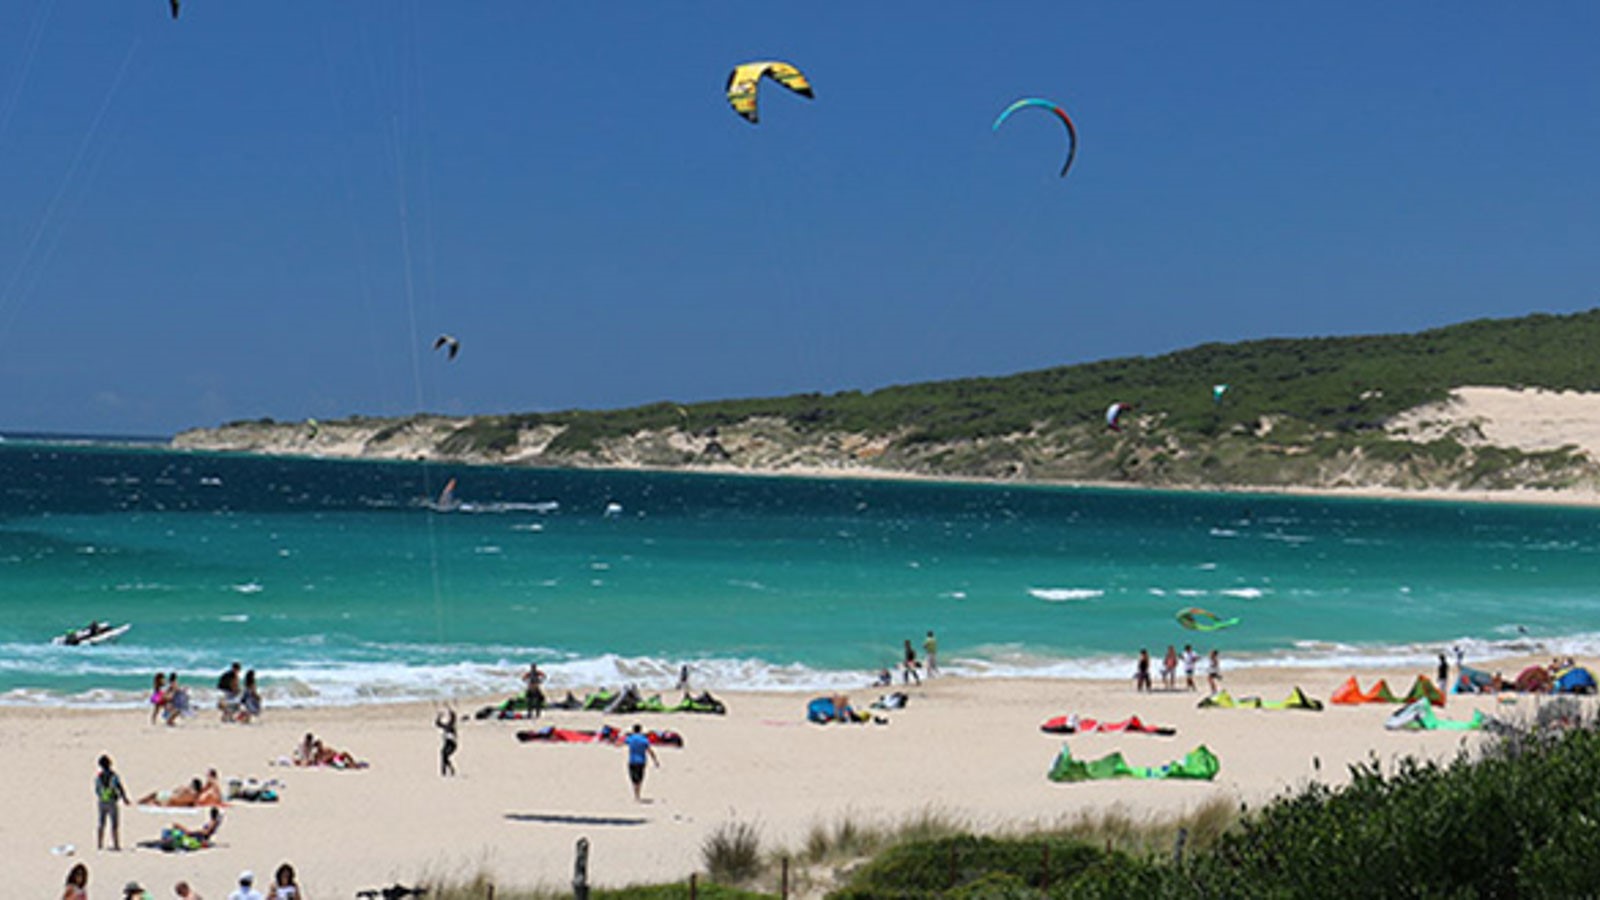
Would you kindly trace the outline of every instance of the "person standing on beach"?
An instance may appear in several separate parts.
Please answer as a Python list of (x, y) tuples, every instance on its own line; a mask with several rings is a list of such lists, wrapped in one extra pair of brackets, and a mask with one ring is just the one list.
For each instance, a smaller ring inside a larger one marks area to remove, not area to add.
[(635, 723), (630, 734), (626, 735), (625, 742), (628, 752), (628, 770), (633, 792), (636, 802), (642, 802), (641, 791), (645, 773), (645, 765), (647, 758), (659, 769), (659, 759), (655, 755), (648, 736), (642, 733), (641, 726)]
[(1208, 681), (1209, 689), (1211, 694), (1216, 694), (1218, 690), (1218, 686), (1222, 678), (1219, 654), (1215, 648), (1210, 651), (1208, 662)]
[(930, 678), (937, 676), (938, 672), (937, 659), (937, 641), (933, 631), (929, 629), (923, 643), (924, 653), (926, 659), (927, 673)]
[(1164, 690), (1176, 690), (1176, 675), (1178, 664), (1178, 656), (1174, 645), (1169, 645), (1164, 656), (1162, 672)]
[(917, 661), (915, 651), (909, 639), (905, 639), (903, 651), (903, 684), (909, 684), (913, 679), (920, 685), (921, 679), (917, 669)]
[(455, 775), (456, 771), (451, 758), (458, 747), (457, 732), (457, 716), (452, 707), (445, 710), (436, 715), (435, 726), (440, 729), (442, 741), (440, 752), (440, 773), (442, 777)]
[(1443, 691), (1448, 691), (1450, 687), (1449, 676), (1450, 667), (1445, 654), (1441, 652), (1438, 655), (1438, 687)]
[(1190, 644), (1186, 644), (1181, 657), (1186, 677), (1186, 690), (1191, 691), (1197, 690), (1195, 675), (1198, 659), (1198, 655)]
[(545, 697), (542, 691), (542, 685), (545, 680), (545, 675), (539, 669), (536, 663), (532, 663), (523, 677), (526, 687), (526, 705), (531, 718), (540, 718), (545, 704)]
[(1147, 649), (1141, 647), (1136, 665), (1135, 682), (1136, 691), (1149, 692), (1152, 687), (1150, 672), (1150, 659)]
[(242, 663), (236, 661), (218, 678), (217, 689), (220, 694), (218, 707), (221, 712), (222, 721), (227, 722), (236, 720), (240, 704)]
[(117, 803), (119, 799), (123, 805), (132, 805), (119, 776), (114, 772), (111, 758), (107, 755), (101, 755), (98, 760), (99, 771), (95, 780), (95, 790), (98, 806), (97, 849), (104, 849), (105, 825), (110, 822), (112, 831), (113, 851), (120, 851), (120, 813)]

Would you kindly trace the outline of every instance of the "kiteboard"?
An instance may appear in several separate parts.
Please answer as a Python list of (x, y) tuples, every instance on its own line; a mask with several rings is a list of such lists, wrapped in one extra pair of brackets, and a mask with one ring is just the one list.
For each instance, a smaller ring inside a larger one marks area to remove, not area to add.
[(96, 622), (57, 636), (52, 639), (52, 644), (59, 646), (90, 646), (113, 641), (127, 632), (131, 627), (131, 622), (113, 627), (108, 623)]
[(1176, 619), (1179, 624), (1186, 629), (1204, 632), (1209, 632), (1238, 625), (1241, 620), (1237, 617), (1223, 619), (1213, 612), (1198, 607), (1189, 607), (1176, 612)]

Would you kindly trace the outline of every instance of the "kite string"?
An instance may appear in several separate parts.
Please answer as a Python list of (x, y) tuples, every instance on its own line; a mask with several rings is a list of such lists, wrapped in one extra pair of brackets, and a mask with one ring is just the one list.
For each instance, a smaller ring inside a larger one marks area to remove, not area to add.
[[(0, 335), (8, 333), (16, 311), (28, 291), (16, 295), (16, 288), (24, 273), (29, 271), (32, 258), (63, 200), (76, 179), (77, 174), (95, 139), (119, 89), (142, 42), (142, 38), (135, 38), (123, 59), (114, 79), (89, 127), (78, 147), (61, 182), (40, 218), (16, 268), (0, 293)], [(58, 244), (61, 235), (58, 231), (29, 281), (29, 290), (38, 282), (46, 263)]]
[(23, 46), (23, 56), (17, 79), (4, 105), (0, 107), (0, 140), (4, 137), (10, 122), (19, 104), (22, 92), (29, 78), (32, 66), (46, 26), (54, 8), (55, 0), (48, 0), (40, 7), (42, 14), (36, 11), (30, 19), (28, 31), (25, 36)]

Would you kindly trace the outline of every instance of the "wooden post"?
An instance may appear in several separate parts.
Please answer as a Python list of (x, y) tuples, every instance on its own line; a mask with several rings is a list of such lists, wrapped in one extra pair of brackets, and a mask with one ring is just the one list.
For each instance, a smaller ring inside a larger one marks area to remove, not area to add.
[(1181, 865), (1183, 861), (1183, 856), (1188, 835), (1187, 828), (1180, 827), (1176, 837), (1174, 851), (1174, 865)]
[(589, 843), (587, 838), (579, 838), (576, 845), (575, 866), (572, 884), (574, 893), (574, 900), (589, 900), (588, 868)]
[(782, 860), (781, 868), (780, 891), (780, 900), (787, 900), (788, 896), (789, 876), (789, 859), (786, 855)]
[(697, 900), (698, 894), (698, 890), (697, 873), (692, 873), (689, 882), (689, 894), (690, 900)]

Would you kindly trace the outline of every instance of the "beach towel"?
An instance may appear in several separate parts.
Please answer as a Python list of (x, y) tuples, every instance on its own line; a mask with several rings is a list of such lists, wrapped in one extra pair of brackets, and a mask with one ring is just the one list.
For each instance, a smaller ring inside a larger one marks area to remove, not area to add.
[(1075, 714), (1051, 718), (1040, 726), (1042, 732), (1057, 734), (1113, 733), (1138, 733), (1165, 736), (1177, 734), (1175, 727), (1150, 725), (1144, 722), (1136, 715), (1118, 722), (1101, 721), (1088, 717), (1080, 717)]
[(1048, 773), (1049, 780), (1060, 782), (1073, 782), (1122, 778), (1149, 780), (1179, 779), (1212, 780), (1220, 769), (1220, 761), (1204, 744), (1191, 751), (1181, 760), (1163, 765), (1150, 767), (1134, 766), (1128, 764), (1120, 752), (1114, 752), (1099, 759), (1086, 761), (1074, 759), (1068, 746), (1064, 745)]

